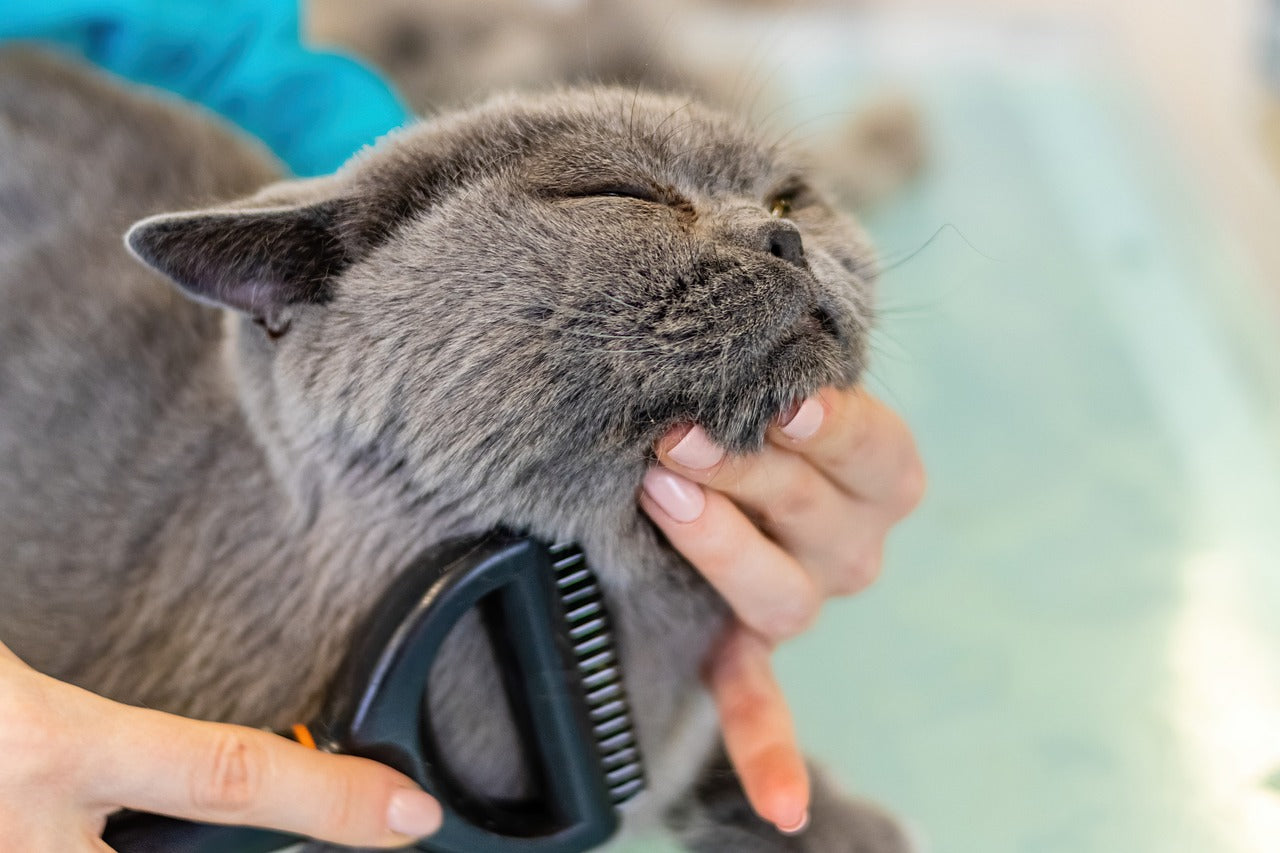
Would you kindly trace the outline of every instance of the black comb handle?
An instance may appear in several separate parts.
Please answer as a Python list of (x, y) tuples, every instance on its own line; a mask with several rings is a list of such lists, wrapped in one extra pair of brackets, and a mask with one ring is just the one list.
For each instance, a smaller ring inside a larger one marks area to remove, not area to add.
[[(537, 541), (508, 534), (491, 534), (482, 538), (445, 543), (416, 559), (387, 594), (348, 659), (321, 723), (340, 751), (377, 759), (409, 775), (441, 801), (444, 811), (443, 828), (420, 845), (422, 849), (448, 853), (580, 853), (604, 843), (617, 829), (618, 821), (558, 595), (549, 551)], [(492, 803), (471, 794), (454, 780), (440, 757), (427, 713), (430, 669), (445, 639), (461, 617), (479, 605), (485, 617), (526, 749), (543, 792), (537, 804)]]
[(207, 824), (147, 813), (126, 810), (109, 817), (102, 837), (112, 849), (120, 853), (271, 853), (304, 841), (300, 837), (252, 827)]

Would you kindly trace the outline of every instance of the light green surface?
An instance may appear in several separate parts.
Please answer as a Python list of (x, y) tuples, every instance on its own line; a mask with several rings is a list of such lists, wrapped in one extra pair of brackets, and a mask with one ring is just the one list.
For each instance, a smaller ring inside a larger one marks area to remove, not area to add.
[[(1134, 101), (1086, 71), (920, 74), (916, 89), (931, 126), (932, 166), (927, 179), (869, 223), (889, 258), (917, 248), (944, 222), (954, 226), (884, 278), (874, 386), (913, 423), (931, 475), (930, 493), (919, 513), (894, 534), (882, 582), (862, 597), (832, 606), (816, 631), (781, 652), (781, 669), (806, 743), (854, 788), (884, 801), (914, 824), (933, 853), (1258, 853), (1280, 850), (1280, 579), (1280, 485), (1276, 337), (1271, 308), (1232, 260), (1217, 228), (1183, 185), (1181, 166)], [(840, 59), (809, 90), (838, 98)], [(652, 842), (624, 848), (629, 853), (670, 849)]]

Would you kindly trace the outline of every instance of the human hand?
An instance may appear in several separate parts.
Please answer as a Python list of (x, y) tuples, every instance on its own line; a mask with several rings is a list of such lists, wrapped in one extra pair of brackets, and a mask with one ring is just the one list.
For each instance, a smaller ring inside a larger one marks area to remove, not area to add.
[(812, 623), (825, 597), (858, 593), (878, 576), (887, 531), (914, 508), (924, 493), (925, 475), (912, 436), (900, 418), (861, 388), (843, 392), (826, 388), (769, 428), (765, 450), (747, 457), (728, 457), (697, 426), (672, 429), (657, 445), (660, 466), (647, 472), (640, 498), (641, 506), (679, 552), (722, 594), (738, 619), (713, 653), (705, 676), (720, 715), (726, 749), (755, 812), (785, 832), (798, 832), (808, 821), (809, 782), (787, 704), (769, 664), (773, 645), (802, 632)]
[(347, 845), (401, 847), (437, 830), (442, 819), (439, 805), (405, 776), (374, 761), (319, 752), (267, 732), (245, 727), (191, 720), (152, 710), (119, 704), (34, 671), (0, 643), (0, 845), (0, 849), (42, 853), (109, 850), (100, 837), (107, 815), (123, 806), (197, 821), (261, 826)]

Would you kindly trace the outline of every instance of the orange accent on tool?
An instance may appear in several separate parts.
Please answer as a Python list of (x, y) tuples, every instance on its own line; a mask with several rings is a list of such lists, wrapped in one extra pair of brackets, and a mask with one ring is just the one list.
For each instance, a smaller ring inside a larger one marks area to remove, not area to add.
[(311, 749), (317, 749), (316, 743), (311, 733), (305, 724), (298, 723), (292, 726), (292, 730), (294, 737), (299, 744)]

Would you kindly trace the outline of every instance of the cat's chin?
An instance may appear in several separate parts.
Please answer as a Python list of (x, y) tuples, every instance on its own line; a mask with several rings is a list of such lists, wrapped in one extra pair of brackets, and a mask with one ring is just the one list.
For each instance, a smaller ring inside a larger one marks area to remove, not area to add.
[(837, 384), (833, 381), (814, 382), (797, 388), (788, 388), (764, 391), (759, 399), (743, 405), (732, 411), (722, 421), (705, 426), (711, 438), (732, 454), (748, 454), (757, 452), (765, 446), (769, 430), (776, 425), (789, 422), (805, 400), (824, 385)]

